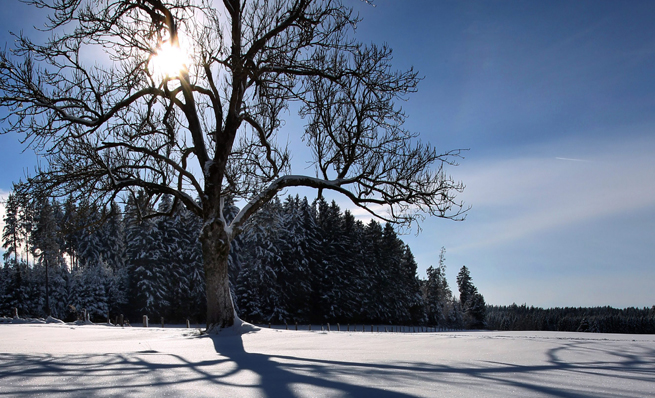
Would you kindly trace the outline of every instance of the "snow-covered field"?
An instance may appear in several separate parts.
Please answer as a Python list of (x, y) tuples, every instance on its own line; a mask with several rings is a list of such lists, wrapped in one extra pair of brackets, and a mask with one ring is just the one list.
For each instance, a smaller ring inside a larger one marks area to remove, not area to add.
[(237, 331), (228, 331), (215, 336), (199, 335), (194, 329), (170, 328), (125, 328), (94, 325), (75, 326), (56, 324), (0, 324), (0, 396), (88, 397), (105, 396), (161, 397), (382, 397), (655, 397), (655, 336), (538, 332), (447, 332), (422, 334), (301, 331), (259, 329), (244, 325)]

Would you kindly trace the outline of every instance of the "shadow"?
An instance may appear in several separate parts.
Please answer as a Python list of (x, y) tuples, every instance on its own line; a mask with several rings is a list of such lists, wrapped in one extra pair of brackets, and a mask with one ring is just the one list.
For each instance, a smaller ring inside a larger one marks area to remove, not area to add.
[[(386, 390), (373, 386), (367, 386), (339, 381), (340, 376), (357, 375), (367, 380), (392, 379), (410, 381), (417, 383), (439, 383), (439, 379), (466, 389), (467, 382), (461, 382), (461, 377), (453, 379), (448, 376), (463, 376), (468, 380), (476, 380), (472, 385), (487, 386), (500, 386), (500, 390), (519, 392), (516, 396), (537, 396), (570, 398), (629, 397), (642, 397), (644, 393), (636, 390), (604, 387), (603, 392), (579, 390), (553, 380), (552, 376), (540, 379), (541, 375), (551, 374), (556, 379), (569, 377), (576, 373), (598, 378), (643, 382), (648, 386), (645, 390), (655, 393), (655, 349), (647, 346), (635, 346), (635, 354), (592, 346), (599, 341), (565, 343), (546, 352), (547, 362), (542, 365), (524, 365), (487, 361), (481, 362), (484, 366), (469, 365), (460, 367), (417, 362), (398, 365), (350, 362), (277, 355), (268, 355), (246, 352), (241, 336), (234, 335), (228, 336), (213, 335), (205, 337), (212, 339), (217, 353), (224, 355), (237, 364), (238, 369), (252, 371), (261, 376), (260, 387), (267, 398), (296, 396), (290, 386), (299, 384), (316, 386), (340, 392), (339, 396), (356, 397), (409, 397), (413, 395)], [(597, 358), (599, 354), (615, 359), (602, 361), (590, 360), (568, 361), (565, 356), (586, 354), (590, 357)], [(512, 395), (502, 393), (494, 396), (508, 396)]]
[(508, 361), (490, 361), (472, 360), (476, 355), (468, 352), (463, 361), (441, 359), (438, 353), (431, 362), (383, 363), (366, 362), (358, 355), (359, 361), (320, 359), (289, 355), (270, 355), (248, 351), (242, 335), (223, 333), (216, 335), (189, 336), (185, 338), (210, 341), (215, 351), (205, 353), (204, 360), (190, 360), (182, 355), (148, 349), (134, 352), (97, 355), (79, 354), (63, 354), (57, 355), (0, 353), (0, 396), (23, 397), (41, 395), (50, 397), (151, 396), (195, 396), (290, 398), (310, 397), (353, 397), (400, 398), (426, 396), (549, 397), (583, 398), (652, 396), (655, 389), (655, 349), (652, 343), (644, 344), (622, 342), (616, 345), (594, 341), (564, 340), (541, 352), (535, 351), (534, 356), (544, 355), (544, 360), (528, 358), (530, 365), (522, 365)]
[[(333, 395), (344, 397), (356, 397), (399, 398), (416, 396), (394, 391), (386, 390), (372, 386), (367, 386), (350, 383), (339, 380), (342, 376), (370, 374), (367, 370), (390, 371), (397, 370), (408, 371), (407, 367), (397, 367), (393, 366), (311, 359), (279, 355), (267, 355), (256, 353), (247, 353), (244, 347), (242, 336), (238, 335), (219, 335), (204, 336), (212, 340), (217, 353), (226, 356), (237, 365), (237, 369), (251, 371), (260, 376), (260, 387), (263, 394), (266, 398), (294, 397), (298, 396), (292, 387), (297, 385), (311, 386), (315, 388), (333, 391)], [(421, 367), (415, 370), (423, 370)]]

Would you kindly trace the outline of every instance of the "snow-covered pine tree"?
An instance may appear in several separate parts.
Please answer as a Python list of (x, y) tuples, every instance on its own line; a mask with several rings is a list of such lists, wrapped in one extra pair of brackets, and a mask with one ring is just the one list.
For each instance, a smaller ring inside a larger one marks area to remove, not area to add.
[(350, 288), (342, 291), (341, 297), (343, 305), (344, 321), (353, 322), (362, 322), (365, 318), (365, 308), (363, 304), (365, 299), (369, 293), (368, 289), (369, 285), (369, 271), (365, 264), (365, 247), (364, 238), (365, 226), (360, 220), (356, 220), (350, 211), (346, 210), (343, 216), (343, 233), (342, 237), (344, 244), (344, 249), (340, 256), (344, 267), (344, 276), (347, 280), (346, 283)]
[(460, 296), (460, 302), (464, 310), (466, 309), (466, 304), (474, 292), (475, 288), (472, 283), (470, 272), (466, 266), (462, 266), (457, 276), (457, 282), (459, 290)]
[(2, 248), (4, 249), (3, 258), (6, 264), (13, 254), (13, 262), (18, 264), (18, 252), (20, 251), (21, 237), (19, 226), (19, 204), (15, 194), (10, 193), (7, 198), (4, 204), (5, 208), (4, 225), (2, 233)]
[(464, 323), (467, 328), (479, 328), (483, 327), (486, 314), (486, 304), (482, 295), (478, 292), (477, 288), (473, 285), (469, 270), (466, 266), (463, 266), (460, 271), (457, 277), (457, 281), (460, 293), (460, 300), (464, 314)]
[(156, 247), (156, 238), (155, 224), (151, 218), (144, 218), (153, 211), (147, 202), (147, 195), (140, 191), (129, 197), (125, 209), (126, 253), (126, 266), (130, 275), (129, 286), (129, 300), (131, 311), (131, 316), (136, 317), (146, 314), (154, 316), (157, 297), (155, 282), (153, 251)]
[(271, 316), (271, 320), (277, 322), (307, 322), (311, 316), (311, 291), (313, 274), (315, 269), (315, 259), (314, 254), (318, 248), (315, 220), (306, 197), (302, 201), (299, 196), (293, 197), (289, 196), (283, 204), (284, 216), (279, 238), (279, 244), (281, 255), (273, 268), (277, 276), (277, 284), (282, 300), (281, 305), (275, 307)]
[(13, 190), (8, 196), (4, 203), (5, 209), (5, 215), (3, 220), (5, 225), (2, 231), (2, 246), (4, 250), (3, 259), (8, 260), (13, 254), (13, 261), (16, 262), (23, 260), (22, 253), (29, 255), (29, 240), (32, 228), (34, 216), (34, 202), (27, 196), (25, 192), (21, 191), (22, 183), (13, 184)]
[(77, 294), (75, 306), (79, 314), (84, 308), (92, 320), (97, 321), (105, 320), (109, 311), (109, 300), (108, 293), (111, 282), (112, 270), (104, 261), (103, 261), (78, 269), (76, 273), (76, 286)]
[(201, 246), (198, 238), (201, 227), (201, 219), (186, 208), (181, 207), (179, 210), (178, 223), (180, 239), (179, 244), (181, 250), (180, 257), (180, 271), (186, 275), (184, 281), (185, 285), (180, 292), (181, 308), (177, 311), (179, 316), (183, 320), (187, 318), (192, 319), (196, 322), (204, 321), (206, 314), (206, 300)]
[(80, 220), (82, 219), (78, 213), (78, 207), (73, 197), (69, 195), (63, 203), (63, 219), (60, 226), (63, 240), (62, 250), (63, 254), (67, 256), (71, 272), (79, 267), (79, 243), (82, 233), (79, 227)]
[[(63, 218), (59, 204), (53, 200), (52, 202), (46, 197), (34, 198), (37, 203), (38, 212), (35, 222), (35, 228), (31, 235), (32, 251), (38, 259), (38, 263), (43, 269), (44, 297), (44, 305), (42, 313), (46, 315), (51, 315), (52, 309), (50, 297), (51, 289), (60, 290), (61, 286), (59, 284), (63, 281), (55, 277), (51, 284), (50, 277), (58, 274), (52, 271), (57, 269), (63, 265), (63, 260), (60, 249), (61, 245), (60, 222)], [(41, 268), (35, 268), (38, 274)]]
[(105, 221), (101, 227), (99, 233), (102, 243), (101, 250), (103, 262), (106, 266), (105, 275), (107, 279), (106, 286), (106, 292), (108, 311), (112, 314), (118, 314), (125, 313), (125, 306), (127, 302), (128, 276), (125, 261), (126, 241), (124, 224), (121, 210), (117, 203), (113, 202), (112, 203)]
[(469, 298), (467, 302), (465, 316), (465, 320), (468, 328), (480, 329), (485, 327), (486, 305), (483, 295), (481, 294), (475, 289), (474, 293)]
[[(382, 278), (376, 281), (376, 288), (381, 289), (386, 310), (385, 316), (380, 321), (391, 324), (395, 323), (408, 324), (411, 319), (407, 302), (408, 295), (413, 295), (408, 290), (408, 278), (401, 264), (404, 252), (404, 244), (398, 237), (395, 231), (390, 223), (386, 223), (383, 230), (382, 245), (382, 261), (379, 265), (383, 273), (379, 274)], [(415, 270), (411, 277), (414, 278), (416, 274)]]
[[(71, 273), (69, 277), (64, 276), (68, 290), (68, 307), (64, 308), (66, 316), (79, 318), (85, 309), (91, 318), (98, 320), (107, 319), (110, 303), (109, 292), (111, 284), (112, 273), (107, 264), (106, 259), (111, 257), (107, 246), (115, 238), (110, 235), (120, 234), (120, 229), (114, 232), (109, 230), (110, 225), (102, 223), (103, 217), (99, 209), (84, 200), (76, 206), (68, 199), (64, 204), (64, 215), (61, 222), (64, 227), (64, 246), (71, 259)], [(112, 223), (110, 227), (116, 227)]]
[(408, 245), (404, 245), (404, 250), (400, 265), (403, 277), (402, 283), (404, 303), (409, 314), (409, 322), (414, 325), (423, 324), (425, 321), (424, 303), (420, 288), (420, 282), (417, 275), (417, 264), (413, 255)]
[(21, 305), (24, 309), (23, 314), (28, 317), (46, 317), (45, 285), (45, 267), (40, 261), (33, 264), (22, 269), (22, 290)]
[(363, 291), (360, 292), (363, 306), (362, 321), (371, 322), (384, 322), (384, 320), (389, 318), (389, 312), (387, 307), (383, 283), (386, 279), (388, 274), (386, 269), (383, 255), (382, 228), (377, 221), (371, 220), (366, 226), (362, 234), (363, 248), (362, 265), (366, 277), (365, 281), (362, 285)]
[(181, 233), (178, 222), (179, 214), (173, 207), (173, 199), (166, 194), (159, 203), (158, 212), (167, 215), (154, 218), (154, 227), (151, 231), (149, 255), (152, 275), (147, 286), (151, 289), (154, 300), (153, 306), (146, 311), (147, 315), (169, 317), (172, 303), (178, 302), (180, 298), (178, 293), (187, 286), (186, 275), (180, 274), (181, 260)]
[(0, 269), (0, 316), (12, 316), (11, 312), (11, 308), (8, 307), (6, 301), (7, 293), (10, 279), (9, 276), (9, 263), (5, 261), (3, 265)]
[(461, 305), (461, 303), (454, 298), (449, 307), (448, 314), (448, 327), (455, 329), (464, 329), (464, 314)]
[(274, 310), (283, 306), (283, 299), (278, 285), (276, 268), (282, 262), (282, 254), (278, 244), (284, 216), (281, 201), (276, 197), (260, 209), (249, 221), (243, 239), (243, 262), (244, 266), (239, 275), (236, 294), (241, 318), (253, 322), (267, 322), (272, 318)]
[(425, 304), (426, 312), (429, 324), (444, 327), (448, 324), (450, 315), (449, 313), (452, 307), (451, 303), (453, 299), (451, 290), (446, 279), (445, 252), (445, 248), (442, 246), (439, 256), (439, 265), (435, 268), (431, 266), (427, 269), (427, 279), (425, 282)]
[(3, 313), (9, 316), (14, 316), (13, 308), (18, 308), (20, 313), (24, 315), (25, 309), (25, 290), (23, 278), (25, 263), (21, 261), (17, 262), (12, 262), (7, 263), (6, 261), (4, 266), (5, 290), (3, 295), (1, 298)]
[(346, 247), (343, 224), (340, 210), (334, 200), (330, 205), (320, 196), (315, 202), (317, 233), (319, 244), (315, 253), (315, 269), (312, 287), (312, 298), (314, 318), (316, 322), (330, 321), (335, 322), (344, 320), (348, 317), (347, 312), (351, 310), (349, 301), (352, 296), (352, 277), (346, 264), (344, 254)]

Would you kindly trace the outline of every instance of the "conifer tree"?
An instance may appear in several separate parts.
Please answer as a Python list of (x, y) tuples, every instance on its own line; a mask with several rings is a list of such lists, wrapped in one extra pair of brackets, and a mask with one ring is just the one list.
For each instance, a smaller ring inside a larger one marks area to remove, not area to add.
[(44, 275), (44, 308), (43, 310), (46, 315), (51, 315), (52, 310), (50, 300), (50, 288), (51, 290), (50, 276), (51, 270), (59, 267), (62, 263), (60, 248), (60, 237), (59, 232), (58, 213), (59, 206), (55, 201), (51, 201), (46, 198), (37, 198), (39, 211), (35, 224), (35, 229), (31, 235), (32, 249), (38, 257), (40, 266), (43, 267)]
[(341, 238), (343, 242), (343, 250), (339, 253), (343, 267), (342, 273), (343, 281), (343, 285), (340, 291), (341, 305), (345, 320), (353, 322), (358, 322), (363, 320), (363, 314), (364, 308), (362, 304), (362, 298), (370, 292), (366, 291), (368, 284), (368, 275), (364, 260), (366, 256), (364, 250), (364, 233), (365, 227), (361, 221), (355, 219), (351, 212), (346, 210), (343, 216), (343, 226)]
[(314, 254), (316, 267), (312, 287), (312, 302), (316, 307), (311, 311), (324, 317), (318, 321), (342, 320), (352, 315), (348, 314), (352, 292), (352, 276), (347, 264), (344, 254), (346, 250), (345, 234), (340, 210), (334, 201), (330, 205), (321, 197), (315, 201), (318, 246)]
[(475, 289), (472, 283), (469, 270), (466, 266), (462, 266), (457, 276), (457, 282), (459, 290), (460, 296), (460, 302), (465, 309), (467, 304), (468, 300), (473, 294)]
[(155, 226), (152, 218), (146, 218), (154, 211), (147, 202), (147, 198), (144, 192), (140, 191), (128, 199), (125, 210), (126, 246), (127, 268), (130, 276), (129, 285), (129, 298), (132, 310), (132, 315), (137, 316), (147, 313), (153, 314), (155, 302), (153, 262), (151, 250), (154, 244), (153, 240), (155, 232), (153, 230)]
[(21, 237), (19, 229), (19, 204), (15, 194), (10, 193), (7, 198), (4, 204), (5, 207), (4, 226), (2, 233), (2, 247), (4, 250), (3, 259), (7, 262), (11, 255), (14, 257), (13, 262), (18, 264), (18, 253), (20, 249), (20, 245)]
[(71, 271), (76, 270), (79, 266), (79, 242), (82, 232), (79, 228), (80, 220), (77, 204), (72, 196), (68, 196), (64, 202), (63, 207), (63, 219), (60, 227), (61, 229), (63, 244), (62, 251), (69, 259)]
[(125, 261), (126, 249), (126, 244), (125, 229), (121, 210), (116, 202), (112, 202), (106, 219), (100, 228), (99, 234), (102, 242), (102, 253), (103, 265), (105, 265), (104, 273), (106, 278), (106, 286), (107, 308), (110, 313), (118, 314), (124, 313), (123, 309), (128, 299), (127, 295), (128, 287), (128, 275)]
[(435, 268), (431, 266), (427, 269), (427, 279), (425, 283), (425, 296), (426, 310), (429, 324), (444, 326), (449, 322), (450, 316), (449, 312), (452, 307), (450, 304), (452, 300), (452, 294), (446, 278), (445, 253), (445, 248), (442, 247), (439, 257), (439, 265)]
[[(205, 319), (206, 313), (206, 300), (201, 246), (198, 237), (201, 227), (201, 219), (185, 208), (179, 208), (178, 225), (180, 236), (179, 246), (181, 251), (180, 255), (181, 271), (186, 275), (185, 282), (186, 284), (180, 298), (183, 301), (179, 316), (183, 319), (191, 318), (198, 322)], [(188, 298), (184, 297), (188, 294)]]
[(479, 328), (484, 326), (484, 321), (486, 313), (486, 305), (483, 296), (478, 292), (477, 288), (473, 285), (469, 270), (466, 266), (463, 266), (460, 271), (457, 277), (457, 281), (459, 288), (461, 305), (465, 316), (464, 319), (466, 326), (470, 328)]
[(423, 324), (425, 321), (424, 301), (421, 293), (419, 280), (417, 276), (417, 264), (413, 255), (408, 245), (404, 245), (404, 251), (400, 263), (400, 267), (402, 271), (403, 279), (402, 287), (404, 299), (404, 305), (409, 316), (408, 321), (414, 325)]
[(362, 264), (366, 278), (362, 288), (361, 294), (363, 307), (362, 320), (374, 322), (383, 322), (387, 317), (388, 313), (383, 282), (386, 278), (385, 262), (382, 255), (383, 249), (383, 245), (382, 241), (383, 235), (381, 226), (377, 221), (371, 220), (366, 226), (362, 234), (363, 246), (363, 259)]
[(289, 196), (283, 204), (284, 216), (281, 230), (278, 239), (281, 255), (275, 262), (274, 270), (277, 277), (277, 286), (280, 290), (283, 305), (273, 308), (272, 319), (279, 322), (290, 321), (303, 322), (311, 317), (311, 292), (312, 280), (315, 268), (313, 253), (317, 250), (317, 242), (315, 238), (315, 222), (312, 216), (309, 204), (305, 197), (302, 201), (299, 196), (293, 197)]
[(277, 274), (276, 270), (282, 262), (282, 255), (279, 243), (284, 218), (282, 205), (277, 197), (276, 197), (253, 216), (249, 223), (244, 236), (244, 268), (239, 275), (237, 292), (238, 304), (244, 319), (255, 322), (262, 322), (271, 320), (275, 308), (284, 306), (282, 294), (278, 285)]

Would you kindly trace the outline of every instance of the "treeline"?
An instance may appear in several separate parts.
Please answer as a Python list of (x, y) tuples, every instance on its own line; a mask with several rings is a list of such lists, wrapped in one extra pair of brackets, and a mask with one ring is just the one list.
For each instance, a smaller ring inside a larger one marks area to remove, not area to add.
[(515, 304), (510, 306), (488, 306), (486, 315), (487, 327), (494, 330), (520, 331), (524, 330), (585, 332), (608, 333), (651, 334), (655, 333), (655, 306), (648, 308), (632, 308), (618, 309), (610, 307), (576, 308), (556, 308), (546, 309), (523, 305), (519, 306)]
[(170, 217), (146, 217), (155, 211), (147, 205), (146, 196), (142, 192), (130, 199), (122, 210), (116, 203), (106, 210), (96, 208), (86, 203), (74, 203), (71, 199), (61, 203), (45, 198), (27, 197), (11, 193), (7, 199), (3, 243), (5, 264), (0, 275), (0, 310), (4, 316), (13, 314), (12, 309), (16, 307), (21, 315), (40, 317), (49, 315), (66, 320), (75, 320), (84, 308), (95, 321), (106, 320), (108, 316), (122, 314), (136, 319), (140, 314), (165, 316), (169, 319), (198, 318), (204, 315), (204, 277), (197, 237), (200, 226), (197, 218), (181, 208), (173, 209), (171, 198), (162, 198), (158, 211), (170, 213)]
[[(3, 242), (5, 265), (0, 273), (0, 315), (11, 316), (15, 307), (21, 315), (50, 316), (73, 321), (83, 308), (97, 321), (123, 314), (135, 320), (146, 314), (155, 319), (162, 317), (171, 322), (183, 322), (186, 318), (202, 324), (206, 310), (201, 249), (198, 239), (201, 221), (183, 207), (174, 207), (171, 198), (162, 197), (156, 209), (149, 205), (146, 195), (141, 192), (130, 198), (122, 208), (115, 204), (109, 209), (98, 209), (87, 203), (67, 200), (62, 203), (46, 198), (23, 197), (12, 193), (7, 200)], [(365, 224), (333, 203), (290, 196), (283, 201), (275, 199), (253, 217), (245, 233), (232, 243), (229, 268), (232, 292), (240, 317), (248, 321), (266, 323), (319, 323), (323, 322), (433, 325), (452, 328), (481, 327), (484, 321), (484, 300), (466, 276), (460, 291), (471, 297), (462, 305), (453, 295), (446, 282), (443, 251), (438, 268), (430, 268), (427, 281), (416, 276), (417, 265), (409, 247), (399, 238), (391, 225), (371, 221)], [(229, 220), (237, 214), (239, 208), (228, 202), (224, 207), (224, 216)], [(460, 273), (469, 274), (465, 266)]]
[[(325, 322), (430, 325), (453, 328), (460, 328), (482, 325), (484, 321), (484, 300), (468, 278), (462, 286), (474, 299), (462, 306), (453, 296), (446, 280), (443, 251), (437, 269), (430, 267), (427, 281), (417, 278), (417, 265), (409, 247), (399, 238), (390, 224), (382, 225), (373, 220), (365, 224), (357, 219), (348, 211), (342, 212), (334, 202), (329, 204), (321, 198), (310, 204), (306, 198), (288, 197), (284, 202), (272, 201), (254, 217), (248, 231), (243, 237), (243, 266), (237, 280), (236, 298), (241, 317), (251, 322), (280, 323), (284, 322), (315, 323)], [(462, 272), (468, 276), (468, 270), (464, 267)]]

